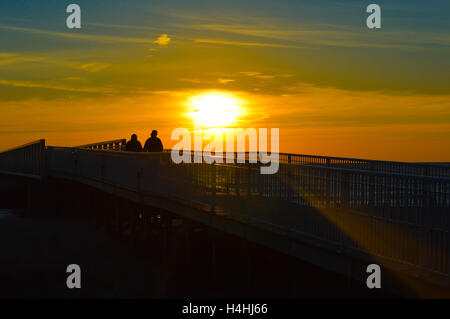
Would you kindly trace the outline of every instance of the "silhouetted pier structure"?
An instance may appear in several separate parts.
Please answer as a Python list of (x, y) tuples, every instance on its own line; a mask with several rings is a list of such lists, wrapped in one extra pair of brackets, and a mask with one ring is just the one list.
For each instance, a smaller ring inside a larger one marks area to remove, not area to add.
[[(444, 165), (407, 163), (279, 153), (279, 172), (272, 175), (260, 175), (259, 164), (245, 163), (224, 164), (190, 163), (174, 164), (168, 151), (161, 153), (131, 153), (122, 151), (126, 140), (117, 140), (75, 147), (50, 147), (42, 140), (0, 153), (0, 174), (40, 182), (50, 178), (65, 180), (95, 188), (116, 197), (124, 198), (144, 207), (163, 209), (177, 216), (276, 250), (339, 273), (364, 279), (365, 269), (354, 271), (358, 267), (375, 263), (404, 279), (412, 290), (416, 289), (415, 278), (428, 284), (450, 288), (449, 220), (450, 206), (450, 166)], [(120, 227), (120, 211), (112, 208), (107, 217), (115, 227)], [(136, 216), (146, 228), (151, 217)], [(53, 200), (49, 194), (45, 200)]]

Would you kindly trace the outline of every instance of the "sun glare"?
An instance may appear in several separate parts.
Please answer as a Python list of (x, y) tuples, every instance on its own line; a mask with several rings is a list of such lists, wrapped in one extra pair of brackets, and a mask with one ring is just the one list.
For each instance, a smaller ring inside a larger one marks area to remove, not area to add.
[(196, 125), (211, 128), (227, 127), (235, 124), (242, 111), (242, 107), (243, 101), (232, 94), (214, 91), (208, 92), (193, 96), (189, 100), (189, 104), (191, 111), (189, 114), (193, 119)]

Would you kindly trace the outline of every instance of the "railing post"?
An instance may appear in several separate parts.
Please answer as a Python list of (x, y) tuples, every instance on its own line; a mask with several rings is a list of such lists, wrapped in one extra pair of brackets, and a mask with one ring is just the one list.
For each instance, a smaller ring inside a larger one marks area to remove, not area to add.
[(47, 163), (46, 154), (45, 141), (43, 138), (40, 142), (40, 147), (39, 151), (40, 155), (39, 162), (40, 170), (39, 168), (40, 174), (42, 179), (45, 179), (47, 175)]
[[(331, 189), (330, 185), (331, 181), (330, 175), (330, 171), (331, 170), (327, 169), (325, 171), (325, 206), (326, 208), (330, 208), (331, 207), (330, 203), (331, 199)], [(327, 160), (327, 166), (329, 166), (329, 160)]]
[[(346, 218), (349, 216), (349, 212), (350, 204), (349, 206), (350, 188), (350, 174), (344, 171), (341, 171), (341, 186), (340, 207), (336, 211), (341, 216), (336, 216), (337, 221), (341, 218)], [(344, 231), (340, 231), (341, 236), (340, 237), (341, 243), (340, 241), (340, 246), (341, 252), (345, 250), (348, 246), (348, 239), (347, 235)]]
[(420, 242), (419, 245), (420, 249), (419, 254), (420, 258), (419, 265), (425, 269), (429, 264), (428, 257), (428, 249), (429, 229), (430, 225), (429, 223), (431, 211), (433, 209), (432, 205), (430, 188), (430, 184), (428, 180), (424, 178), (423, 185), (423, 197), (424, 195), (423, 202), (424, 210), (422, 210), (420, 216), (421, 224), (420, 226), (422, 230), (421, 235), (419, 238)]
[(216, 192), (216, 167), (215, 163), (212, 163), (212, 172), (211, 176), (212, 180), (212, 191), (211, 208), (211, 212), (214, 213), (215, 211)]
[(288, 155), (287, 175), (287, 189), (288, 193), (287, 195), (289, 204), (290, 203), (292, 202), (292, 190), (293, 186), (292, 179), (292, 173), (291, 158), (291, 154)]
[(249, 161), (247, 164), (248, 179), (247, 188), (247, 194), (250, 200), (252, 189), (252, 175), (251, 177), (252, 169), (251, 164)]
[(368, 197), (369, 195), (368, 201), (368, 205), (369, 211), (373, 211), (375, 207), (375, 173), (371, 172), (369, 175), (369, 183), (368, 187), (369, 191)]
[(252, 192), (252, 167), (250, 162), (248, 162), (247, 167), (248, 176), (247, 181), (248, 182), (247, 187), (247, 222), (250, 223), (251, 223), (252, 217), (252, 197), (251, 199)]
[(229, 167), (225, 167), (225, 169), (224, 169), (226, 173), (226, 192), (228, 196), (230, 193), (230, 169)]
[(239, 196), (241, 195), (240, 188), (241, 182), (241, 170), (239, 166), (236, 166), (234, 169), (235, 187), (236, 195)]
[(73, 175), (76, 175), (78, 171), (78, 154), (79, 153), (76, 152), (72, 153), (73, 159)]
[(26, 205), (26, 209), (25, 213), (27, 217), (28, 217), (32, 216), (33, 208), (34, 208), (33, 201), (33, 189), (32, 182), (28, 180), (26, 182), (26, 197), (27, 195), (26, 201), (27, 199)]

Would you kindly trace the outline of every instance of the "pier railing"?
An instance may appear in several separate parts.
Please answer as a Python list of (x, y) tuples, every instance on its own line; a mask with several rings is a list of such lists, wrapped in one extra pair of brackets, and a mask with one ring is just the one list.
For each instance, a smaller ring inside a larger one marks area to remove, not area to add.
[(413, 175), (439, 177), (446, 177), (450, 178), (450, 165), (439, 164), (433, 165), (429, 164), (401, 162), (357, 159), (337, 157), (332, 157), (312, 155), (292, 154), (280, 154), (281, 162), (297, 164), (317, 165), (338, 168), (353, 169), (366, 170), (380, 172)]
[[(441, 177), (445, 177), (450, 178), (450, 163), (447, 165), (443, 164), (415, 163), (388, 161), (360, 159), (340, 157), (286, 153), (278, 153), (280, 163), (290, 164), (313, 165), (347, 169), (355, 169), (372, 171), (422, 176)], [(120, 139), (109, 141), (77, 146), (80, 148), (95, 150), (106, 150), (125, 151), (126, 139)], [(236, 158), (241, 155), (248, 161), (251, 152), (234, 152), (234, 157)], [(171, 152), (170, 148), (163, 151), (166, 152)], [(189, 151), (193, 154), (199, 152), (195, 151)], [(224, 158), (228, 155), (224, 154)]]
[[(260, 175), (260, 164), (248, 163), (249, 153), (245, 154), (246, 161), (239, 163), (208, 164), (204, 159), (198, 162), (175, 164), (169, 152), (155, 153), (136, 153), (117, 151), (125, 144), (122, 140), (86, 145), (78, 148), (56, 147), (45, 147), (45, 141), (41, 140), (0, 153), (0, 172), (40, 179), (46, 175), (96, 181), (119, 188), (200, 207), (205, 211), (233, 218), (256, 227), (260, 227), (292, 237), (305, 236), (338, 251), (362, 252), (444, 276), (448, 279), (450, 272), (450, 180), (447, 176), (446, 165), (435, 165), (400, 163), (289, 154), (279, 154), (279, 171), (274, 175)], [(196, 153), (191, 152), (192, 160)]]
[[(450, 178), (450, 162), (448, 165), (441, 163), (415, 163), (388, 161), (373, 160), (349, 158), (299, 154), (287, 153), (278, 153), (279, 163), (287, 164), (310, 165), (330, 167), (335, 168), (354, 169), (390, 173), (436, 177), (446, 177)], [(236, 161), (240, 156), (248, 162), (251, 155), (257, 158), (258, 153), (254, 152), (235, 152), (230, 156)], [(193, 156), (196, 154), (201, 154), (201, 151), (187, 151)], [(222, 156), (224, 163), (229, 157), (225, 152)], [(164, 152), (171, 152), (172, 150), (168, 149)], [(216, 154), (214, 157), (218, 157)]]
[(0, 155), (0, 171), (4, 173), (19, 175), (23, 175), (23, 176), (37, 179), (41, 179), (45, 177), (46, 172), (45, 149), (45, 140), (39, 140), (1, 152)]
[(373, 255), (449, 277), (450, 178), (435, 177), (342, 167), (320, 163), (295, 163), (287, 164), (282, 160), (277, 175), (260, 175), (259, 164), (243, 163), (225, 164), (190, 163), (174, 164), (169, 153), (136, 153), (48, 147), (48, 166), (50, 171), (104, 182), (140, 192), (202, 206), (212, 213), (223, 212), (242, 221), (291, 236), (306, 235), (339, 250), (367, 252)]
[(79, 148), (95, 150), (110, 150), (121, 151), (125, 151), (126, 141), (126, 139), (117, 139), (119, 140), (114, 140), (95, 143), (78, 146), (76, 147)]

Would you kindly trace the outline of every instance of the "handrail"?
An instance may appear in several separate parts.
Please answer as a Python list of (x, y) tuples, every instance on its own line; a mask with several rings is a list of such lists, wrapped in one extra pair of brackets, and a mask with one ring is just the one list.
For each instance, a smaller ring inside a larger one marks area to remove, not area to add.
[(148, 194), (163, 194), (170, 199), (181, 198), (190, 203), (201, 203), (211, 212), (226, 212), (253, 225), (256, 219), (280, 227), (285, 233), (301, 232), (332, 242), (345, 250), (358, 249), (402, 263), (406, 263), (435, 274), (439, 274), (448, 278), (449, 270), (446, 262), (449, 258), (447, 245), (449, 230), (446, 221), (450, 205), (450, 178), (361, 169), (355, 165), (344, 168), (321, 162), (314, 164), (294, 163), (281, 163), (277, 174), (261, 175), (255, 164), (226, 164), (208, 165), (204, 162), (175, 164), (171, 161), (169, 152), (155, 153), (144, 153), (105, 151), (70, 148), (54, 148), (48, 147), (49, 168), (53, 174), (98, 181)]
[[(422, 176), (441, 177), (450, 178), (450, 166), (443, 163), (416, 163), (392, 161), (385, 161), (355, 158), (337, 157), (289, 153), (277, 153), (279, 163), (289, 164), (310, 165), (315, 165), (345, 169), (357, 169), (367, 171), (386, 172), (391, 173)], [(104, 150), (125, 151), (126, 141), (125, 139), (82, 145), (74, 148), (79, 148), (95, 150)], [(249, 160), (250, 154), (258, 152), (234, 152), (234, 159), (238, 158), (240, 154), (244, 154), (245, 162)], [(203, 151), (187, 150), (192, 155)], [(173, 151), (170, 149), (164, 149), (163, 152), (167, 153)], [(223, 152), (223, 158), (225, 161), (227, 155), (226, 152)]]
[[(450, 183), (450, 177), (430, 176), (394, 172), (376, 171), (365, 170), (357, 168), (345, 168), (311, 164), (301, 164), (280, 162), (280, 165), (288, 165), (293, 168), (297, 167), (314, 168), (319, 168), (331, 171), (363, 174), (369, 176), (370, 174), (380, 176), (384, 176), (410, 178), (426, 181), (437, 181)], [(47, 149), (52, 150), (71, 150), (75, 152), (79, 150), (91, 152), (96, 152), (107, 153), (113, 156), (131, 156), (129, 155), (140, 157), (159, 157), (162, 155), (165, 157), (169, 156), (170, 149), (166, 149), (162, 152), (126, 152), (128, 151), (119, 152), (112, 150), (82, 149), (77, 148), (79, 147), (72, 147), (48, 146)], [(223, 163), (218, 163), (215, 165), (222, 167), (228, 167), (236, 169), (241, 169), (248, 170), (248, 157), (245, 163)], [(201, 152), (199, 151), (188, 151), (192, 153)], [(250, 152), (242, 152), (247, 154)], [(287, 153), (279, 153), (283, 155)], [(206, 163), (203, 160), (202, 163)]]
[(88, 144), (79, 146), (75, 146), (75, 148), (91, 149), (104, 150), (125, 150), (126, 140), (127, 139), (119, 139), (115, 140), (101, 142)]
[(0, 154), (1, 154), (22, 149), (29, 146), (41, 143), (44, 143), (45, 146), (45, 139), (40, 139), (21, 145), (17, 146), (7, 149), (4, 150), (0, 152)]
[(28, 177), (38, 179), (43, 179), (46, 175), (46, 165), (45, 140), (38, 140), (0, 153), (0, 171), (5, 174), (9, 174)]
[[(413, 175), (450, 178), (450, 165), (446, 165), (441, 163), (416, 163), (392, 161), (384, 161), (364, 159), (337, 157), (332, 157), (316, 155), (312, 155), (288, 153), (278, 153), (279, 163), (289, 164), (312, 165), (316, 165), (329, 167), (353, 169), (358, 169), (362, 170)], [(248, 161), (249, 155), (258, 152), (234, 152), (234, 157), (237, 158), (239, 154), (245, 154), (245, 160)], [(202, 152), (200, 151), (187, 150), (187, 152), (191, 152), (191, 154)], [(224, 151), (223, 156), (223, 160), (228, 155)], [(165, 149), (164, 152), (171, 152), (171, 149)]]
[[(288, 153), (278, 153), (278, 160), (280, 164), (310, 165), (330, 167), (340, 169), (352, 169), (356, 170), (380, 172), (408, 175), (450, 178), (450, 166), (443, 163), (414, 163), (391, 161), (382, 161), (366, 159), (339, 157), (333, 157), (317, 155), (312, 155)], [(73, 147), (75, 149), (84, 149), (102, 151), (125, 151), (126, 139), (119, 139), (82, 145)], [(3, 151), (1, 154), (18, 151), (37, 144), (43, 144), (45, 150), (45, 140), (39, 140)], [(234, 152), (234, 159), (238, 158), (242, 153), (246, 163), (250, 159), (250, 154), (258, 152)], [(225, 151), (222, 155), (225, 163), (227, 154)], [(202, 151), (188, 151), (193, 155)], [(173, 151), (170, 149), (166, 149), (162, 152), (167, 153)], [(212, 156), (218, 156), (213, 152)]]
[[(329, 166), (334, 161), (348, 161), (348, 164), (368, 164), (379, 165), (381, 164), (391, 166), (403, 166), (411, 168), (427, 168), (447, 170), (448, 172), (445, 177), (450, 177), (450, 163), (441, 163), (443, 162), (436, 163), (432, 162), (428, 163), (418, 163), (394, 161), (378, 160), (355, 158), (341, 157), (317, 155), (313, 155), (292, 153), (277, 153), (280, 158), (285, 157), (285, 159), (280, 161), (280, 163), (293, 163), (302, 164), (297, 162), (299, 158), (307, 158), (317, 160), (325, 160), (325, 166)], [(121, 143), (126, 146), (126, 139), (121, 139), (117, 140), (114, 140), (78, 146), (74, 147), (77, 148), (102, 149), (95, 146), (111, 145), (109, 144)], [(245, 154), (245, 157), (248, 161), (249, 154), (259, 152), (234, 152), (235, 156), (238, 154)], [(171, 152), (173, 149), (164, 149), (163, 152)], [(194, 153), (202, 151), (186, 150), (188, 152)], [(317, 165), (321, 163), (313, 163)], [(225, 157), (226, 152), (223, 152)]]
[[(413, 165), (424, 166), (433, 165), (433, 166), (437, 165), (441, 165), (444, 167), (449, 167), (450, 163), (442, 162), (406, 162), (396, 161), (376, 160), (357, 158), (338, 157), (332, 156), (314, 155), (295, 153), (273, 152), (273, 154), (277, 154), (280, 156), (301, 156), (313, 158), (329, 159), (342, 160), (356, 161), (375, 162), (379, 162), (395, 164), (402, 164)], [(247, 152), (234, 152), (234, 154), (246, 154), (246, 155), (254, 153), (258, 154), (258, 152), (251, 152), (245, 151)], [(203, 152), (200, 150), (184, 150), (187, 152)], [(163, 152), (171, 152), (173, 149), (164, 149)], [(222, 154), (226, 154), (225, 150)], [(269, 154), (272, 152), (268, 152)]]

